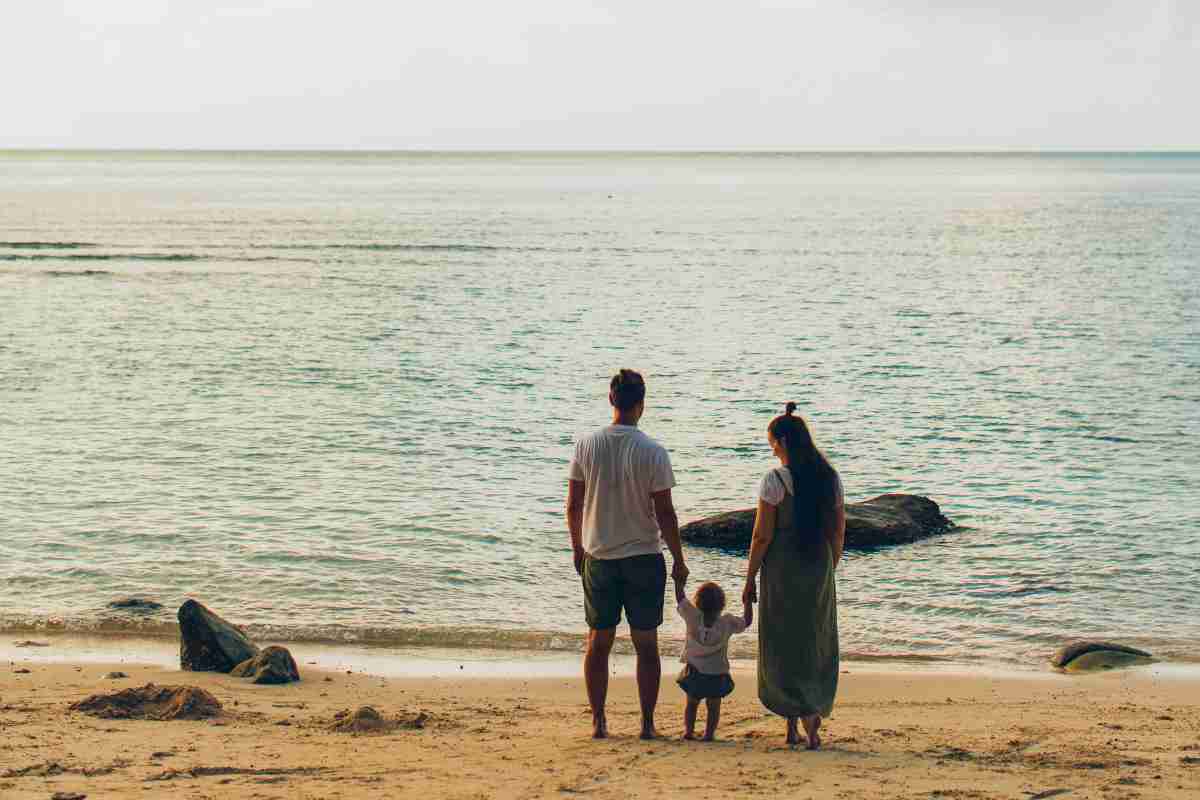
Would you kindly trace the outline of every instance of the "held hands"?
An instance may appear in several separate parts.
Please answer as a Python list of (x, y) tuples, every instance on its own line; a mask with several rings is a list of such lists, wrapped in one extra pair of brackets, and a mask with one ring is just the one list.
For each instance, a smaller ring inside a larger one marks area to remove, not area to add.
[(674, 581), (680, 585), (686, 585), (689, 574), (689, 570), (681, 557), (674, 560), (671, 576)]
[(758, 601), (755, 578), (748, 577), (746, 581), (742, 595), (743, 604), (749, 606)]

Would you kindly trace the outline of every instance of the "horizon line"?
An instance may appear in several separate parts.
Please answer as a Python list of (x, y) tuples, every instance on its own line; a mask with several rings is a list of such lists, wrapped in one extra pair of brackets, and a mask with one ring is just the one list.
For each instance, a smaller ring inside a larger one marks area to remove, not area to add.
[(686, 148), (528, 147), (407, 147), (385, 148), (328, 147), (7, 147), (0, 146), (0, 154), (43, 153), (252, 154), (311, 154), (374, 155), (391, 154), (432, 155), (449, 154), (472, 155), (775, 155), (1159, 155), (1200, 155), (1200, 147), (1124, 148), (783, 148)]

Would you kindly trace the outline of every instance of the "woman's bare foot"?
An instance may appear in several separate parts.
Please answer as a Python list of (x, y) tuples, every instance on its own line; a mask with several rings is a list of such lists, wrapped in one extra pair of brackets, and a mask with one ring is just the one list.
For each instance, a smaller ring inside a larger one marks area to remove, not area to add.
[(639, 738), (643, 740), (654, 740), (660, 738), (656, 728), (652, 725), (647, 726), (643, 726)]
[(607, 722), (604, 713), (593, 714), (593, 739), (605, 739), (608, 735)]
[(696, 739), (695, 735), (693, 731), (685, 731), (684, 736), (683, 734), (682, 739), (691, 741)]
[(786, 743), (790, 746), (798, 746), (800, 743), (799, 733), (797, 727), (797, 718), (793, 717), (787, 717), (787, 738)]
[(814, 751), (819, 749), (821, 745), (821, 739), (818, 732), (822, 721), (820, 715), (814, 715), (803, 717), (803, 722), (808, 741), (808, 749)]

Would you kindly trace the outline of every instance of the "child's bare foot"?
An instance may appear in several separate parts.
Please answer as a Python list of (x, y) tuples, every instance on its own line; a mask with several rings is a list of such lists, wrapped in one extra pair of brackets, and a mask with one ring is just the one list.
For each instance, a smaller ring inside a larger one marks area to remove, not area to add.
[(608, 735), (607, 722), (604, 713), (593, 714), (593, 733), (592, 738), (597, 739), (605, 739)]

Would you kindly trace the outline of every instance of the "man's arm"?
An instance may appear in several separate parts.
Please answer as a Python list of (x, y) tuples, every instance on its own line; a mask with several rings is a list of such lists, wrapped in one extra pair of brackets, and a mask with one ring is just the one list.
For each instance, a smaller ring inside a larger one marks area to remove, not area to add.
[(670, 576), (681, 586), (686, 583), (689, 572), (684, 560), (679, 533), (678, 519), (674, 508), (670, 488), (651, 494), (653, 501), (656, 519), (664, 540), (673, 557), (673, 566)]
[(585, 553), (582, 543), (583, 513), (586, 484), (582, 481), (571, 479), (568, 483), (568, 489), (566, 507), (566, 519), (573, 553), (574, 565), (578, 574), (582, 574), (583, 564)]

